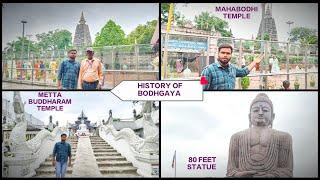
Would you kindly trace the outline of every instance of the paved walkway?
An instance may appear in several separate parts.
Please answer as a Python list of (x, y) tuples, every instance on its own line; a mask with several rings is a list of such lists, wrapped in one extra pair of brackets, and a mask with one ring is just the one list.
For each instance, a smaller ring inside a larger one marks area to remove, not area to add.
[(102, 177), (101, 173), (100, 172), (95, 158), (91, 144), (90, 138), (87, 136), (80, 136), (78, 141), (77, 150), (77, 151), (73, 168), (72, 177)]

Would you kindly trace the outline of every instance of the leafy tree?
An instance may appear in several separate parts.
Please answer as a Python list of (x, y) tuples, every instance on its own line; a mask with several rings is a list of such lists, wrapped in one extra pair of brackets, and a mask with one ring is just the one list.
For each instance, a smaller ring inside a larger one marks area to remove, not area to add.
[(110, 20), (106, 23), (106, 24), (97, 35), (95, 38), (95, 41), (93, 45), (96, 47), (107, 46), (117, 45), (121, 45), (126, 43), (125, 34), (120, 25), (117, 25), (114, 21)]
[(312, 29), (303, 27), (295, 27), (297, 28), (293, 28), (290, 32), (289, 38), (290, 42), (298, 42), (302, 44), (317, 44), (318, 42), (318, 37), (316, 32), (317, 31)]
[[(168, 15), (169, 11), (170, 3), (161, 3), (161, 24), (167, 23), (168, 21)], [(174, 21), (178, 21), (181, 17), (181, 16), (180, 12), (176, 11), (174, 11)], [(175, 8), (175, 3), (174, 6)]]
[(157, 20), (151, 20), (153, 21), (148, 21), (147, 23), (143, 25), (139, 25), (127, 36), (126, 43), (129, 44), (134, 44), (136, 39), (138, 45), (139, 44), (150, 44), (151, 39), (155, 30), (157, 22)]
[[(12, 57), (14, 53), (16, 58), (21, 58), (22, 52), (23, 49), (23, 57), (26, 58), (27, 58), (28, 54), (28, 46), (29, 48), (29, 52), (34, 52), (38, 50), (38, 49), (35, 42), (31, 41), (29, 41), (26, 37), (22, 38), (23, 37), (18, 37), (18, 40), (14, 41), (8, 42), (6, 47), (3, 49), (8, 53), (6, 54)], [(22, 45), (23, 43), (23, 47)]]
[(185, 17), (184, 15), (181, 15), (180, 19), (176, 20), (176, 23), (178, 27), (185, 27), (188, 22), (189, 24), (189, 22)]
[(53, 31), (49, 31), (48, 33), (44, 33), (38, 34), (36, 36), (38, 42), (37, 45), (40, 48), (38, 49), (47, 50), (52, 50), (63, 49), (71, 47), (72, 43), (72, 33), (67, 30), (61, 30), (57, 29)]
[(194, 21), (197, 29), (201, 30), (210, 31), (214, 28), (216, 31), (220, 32), (223, 37), (231, 37), (232, 35), (231, 28), (229, 31), (227, 30), (229, 25), (228, 26), (228, 22), (213, 15), (209, 15), (211, 14), (208, 12), (202, 12), (200, 15), (196, 16), (195, 17)]

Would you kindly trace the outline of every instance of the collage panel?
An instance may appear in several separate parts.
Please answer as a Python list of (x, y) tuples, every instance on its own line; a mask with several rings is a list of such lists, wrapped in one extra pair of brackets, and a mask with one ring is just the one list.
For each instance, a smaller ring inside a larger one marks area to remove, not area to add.
[(49, 89), (54, 90), (59, 89), (74, 90), (78, 89), (87, 90), (97, 89), (110, 90), (124, 80), (159, 80), (159, 59), (158, 55), (159, 39), (158, 23), (159, 15), (159, 3), (153, 3), (77, 3), (73, 4), (69, 3), (4, 3), (2, 7), (3, 22), (2, 59), (2, 89)]
[(35, 91), (4, 91), (2, 97), (2, 177), (30, 177), (34, 178), (65, 177), (107, 178), (114, 177), (159, 177), (159, 101), (122, 101), (110, 92), (85, 92)]
[(168, 2), (132, 3), (91, 3), (2, 3), (2, 178), (185, 178), (241, 178), (318, 177), (318, 3), (172, 3)]
[(200, 80), (204, 90), (246, 89), (265, 90), (296, 90), (301, 89), (318, 90), (318, 4), (312, 3), (237, 3), (161, 3), (161, 80)]
[(269, 177), (318, 177), (318, 92), (289, 92), (251, 91), (235, 92), (227, 91), (223, 92), (204, 92), (204, 102), (162, 102), (161, 115), (161, 177), (218, 177), (222, 178), (229, 177), (250, 177), (254, 178)]

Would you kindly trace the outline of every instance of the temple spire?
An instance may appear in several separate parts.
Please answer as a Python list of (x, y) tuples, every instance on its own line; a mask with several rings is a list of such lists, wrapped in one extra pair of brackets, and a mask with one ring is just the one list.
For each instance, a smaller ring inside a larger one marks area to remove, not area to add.
[(81, 24), (85, 24), (86, 20), (85, 22), (84, 16), (82, 11), (81, 13), (81, 17), (79, 23)]

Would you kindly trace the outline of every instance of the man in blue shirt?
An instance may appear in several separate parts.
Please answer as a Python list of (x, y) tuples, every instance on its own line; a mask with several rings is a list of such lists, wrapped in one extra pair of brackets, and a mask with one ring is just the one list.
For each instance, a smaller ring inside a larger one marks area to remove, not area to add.
[(243, 77), (249, 74), (249, 72), (253, 69), (256, 64), (260, 63), (263, 58), (263, 55), (261, 55), (257, 58), (251, 63), (247, 66), (242, 68), (239, 68), (235, 65), (228, 62), (231, 60), (233, 50), (232, 46), (227, 44), (224, 44), (218, 47), (218, 62), (208, 65), (202, 72), (202, 76), (204, 76), (208, 82), (207, 84), (203, 86), (204, 91), (205, 90), (215, 90), (234, 89), (235, 87), (235, 83), (236, 77)]
[(56, 176), (57, 178), (64, 177), (66, 172), (67, 166), (68, 156), (69, 158), (69, 168), (71, 165), (71, 146), (70, 144), (66, 142), (67, 135), (64, 133), (62, 134), (61, 135), (61, 142), (57, 142), (54, 147), (52, 161), (53, 166), (55, 166), (56, 172)]
[(77, 54), (77, 50), (73, 49), (72, 49), (68, 51), (68, 59), (63, 61), (60, 66), (59, 68), (58, 77), (58, 89), (76, 89), (77, 87), (78, 79), (80, 68), (80, 63), (75, 60)]

